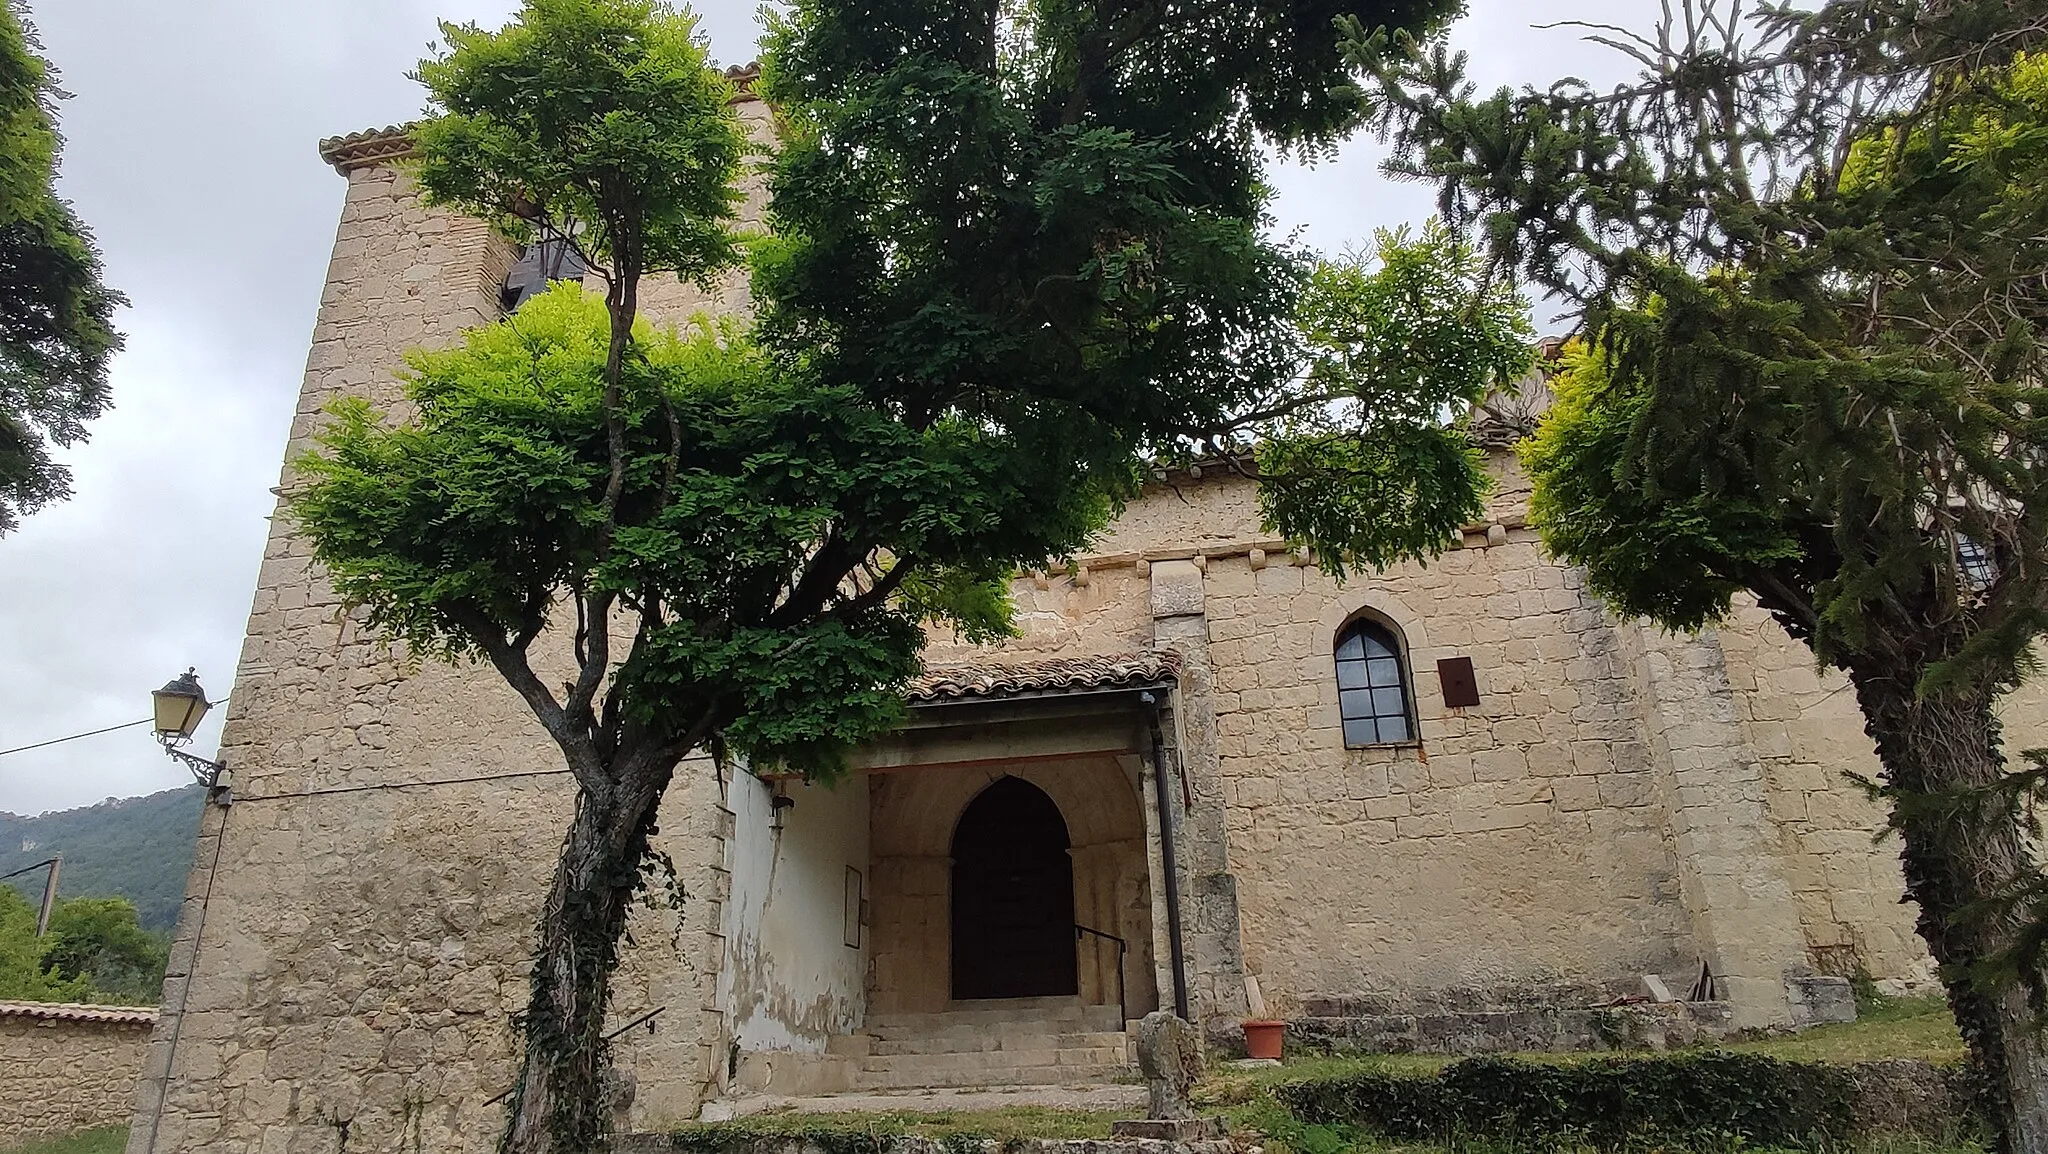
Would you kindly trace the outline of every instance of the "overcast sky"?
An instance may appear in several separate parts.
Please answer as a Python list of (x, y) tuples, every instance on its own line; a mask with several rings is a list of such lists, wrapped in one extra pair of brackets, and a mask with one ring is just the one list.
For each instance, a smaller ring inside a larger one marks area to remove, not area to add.
[[(75, 472), (76, 498), (33, 517), (0, 544), (0, 750), (144, 718), (150, 691), (193, 664), (212, 697), (228, 695), (344, 183), (314, 155), (318, 138), (417, 117), (422, 96), (404, 74), (424, 54), (438, 17), (500, 24), (517, 0), (40, 0), (32, 14), (68, 91), (61, 189), (97, 234), (111, 282), (133, 302), (118, 321), (128, 340), (112, 371), (116, 410), (92, 426), (92, 441), (64, 455)], [(1570, 71), (1605, 79), (1616, 74), (1611, 55), (1536, 23), (1569, 17), (1641, 23), (1655, 9), (1649, 0), (1476, 0), (1457, 34), (1485, 83), (1546, 82)], [(186, 778), (137, 728), (0, 758), (0, 810), (29, 814), (173, 787)], [(1376, 228), (1426, 218), (1429, 194), (1378, 177), (1379, 149), (1360, 139), (1337, 160), (1311, 170), (1285, 165), (1277, 173), (1279, 226), (1328, 251), (1366, 242)], [(754, 0), (705, 0), (698, 5), (717, 57), (728, 64), (753, 58)], [(223, 711), (215, 711), (193, 748), (211, 752)]]

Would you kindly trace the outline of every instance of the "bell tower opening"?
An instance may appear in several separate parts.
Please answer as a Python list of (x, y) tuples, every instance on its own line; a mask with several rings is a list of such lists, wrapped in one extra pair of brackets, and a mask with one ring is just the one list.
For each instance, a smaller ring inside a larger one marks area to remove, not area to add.
[(985, 789), (961, 814), (952, 841), (952, 997), (957, 1000), (1068, 996), (1078, 993), (1074, 921), (1074, 875), (1068, 827), (1055, 802), (1043, 790), (1019, 778), (1006, 776)]

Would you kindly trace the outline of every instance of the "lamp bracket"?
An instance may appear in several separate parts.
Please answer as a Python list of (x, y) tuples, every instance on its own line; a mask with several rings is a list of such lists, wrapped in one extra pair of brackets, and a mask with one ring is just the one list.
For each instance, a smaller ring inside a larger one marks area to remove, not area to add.
[(167, 754), (185, 766), (192, 774), (195, 782), (209, 789), (209, 799), (223, 805), (228, 804), (227, 789), (220, 781), (227, 771), (227, 767), (224, 763), (206, 759), (185, 752), (167, 743), (163, 747)]

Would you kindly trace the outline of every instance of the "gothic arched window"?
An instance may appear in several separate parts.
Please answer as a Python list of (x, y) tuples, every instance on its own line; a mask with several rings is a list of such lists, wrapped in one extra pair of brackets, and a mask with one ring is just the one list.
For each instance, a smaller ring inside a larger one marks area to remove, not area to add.
[(1338, 635), (1335, 652), (1340, 708), (1346, 746), (1351, 748), (1412, 742), (1414, 729), (1400, 640), (1392, 630), (1370, 619), (1358, 619), (1346, 626)]

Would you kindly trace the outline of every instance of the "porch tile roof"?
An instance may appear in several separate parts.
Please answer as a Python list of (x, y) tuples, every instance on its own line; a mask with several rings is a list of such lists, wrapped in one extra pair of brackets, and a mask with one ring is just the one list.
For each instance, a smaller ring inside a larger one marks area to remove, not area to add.
[(1131, 687), (1178, 679), (1182, 665), (1180, 655), (1170, 649), (1131, 653), (1060, 657), (1027, 662), (991, 660), (933, 665), (911, 683), (909, 697), (914, 704), (981, 698), (997, 698), (1029, 693), (1055, 693)]
[(23, 1017), (36, 1019), (152, 1025), (157, 1021), (160, 1012), (154, 1007), (123, 1007), (67, 1003), (56, 1003), (21, 1001), (0, 1001), (0, 1017)]

